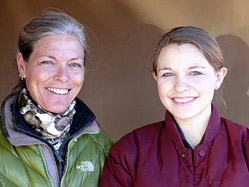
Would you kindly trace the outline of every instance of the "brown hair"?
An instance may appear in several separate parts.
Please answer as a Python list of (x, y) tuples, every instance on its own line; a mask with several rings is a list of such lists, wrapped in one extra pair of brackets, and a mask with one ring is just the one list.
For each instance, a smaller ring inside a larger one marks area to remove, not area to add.
[(215, 38), (208, 33), (208, 32), (203, 29), (191, 26), (188, 26), (184, 27), (177, 27), (168, 32), (164, 35), (163, 36), (159, 42), (154, 52), (153, 67), (152, 72), (154, 72), (157, 76), (157, 64), (160, 53), (162, 49), (170, 44), (174, 43), (180, 45), (185, 43), (189, 43), (194, 45), (199, 48), (199, 49), (203, 54), (212, 67), (217, 71), (221, 69), (223, 65), (224, 60), (219, 46)]

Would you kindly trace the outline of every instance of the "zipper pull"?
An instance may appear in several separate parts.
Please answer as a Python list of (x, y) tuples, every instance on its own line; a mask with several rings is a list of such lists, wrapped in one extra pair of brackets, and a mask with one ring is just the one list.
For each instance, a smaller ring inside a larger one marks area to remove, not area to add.
[(58, 149), (56, 152), (55, 150), (55, 154), (57, 158), (61, 165), (63, 162), (64, 162), (60, 154), (59, 153)]

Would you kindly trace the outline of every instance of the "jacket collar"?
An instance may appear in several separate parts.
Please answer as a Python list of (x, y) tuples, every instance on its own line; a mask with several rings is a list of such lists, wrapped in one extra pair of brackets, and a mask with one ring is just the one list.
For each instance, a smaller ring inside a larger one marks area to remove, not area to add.
[[(210, 118), (204, 137), (202, 144), (203, 145), (207, 144), (213, 141), (213, 140), (217, 135), (219, 131), (220, 127), (220, 116), (218, 111), (214, 105), (212, 103), (212, 112)], [(176, 122), (173, 117), (171, 113), (167, 111), (165, 117), (165, 126), (166, 132), (170, 139), (173, 141), (177, 148), (184, 148), (184, 145), (180, 134), (177, 128), (177, 126)]]
[[(19, 93), (13, 93), (6, 97), (6, 98), (3, 102), (1, 109), (2, 123), (3, 129), (6, 136), (11, 143), (11, 144), (16, 146), (25, 145), (43, 144), (43, 142), (38, 139), (31, 136), (26, 133), (37, 135), (32, 130), (32, 128), (27, 128), (30, 126), (23, 126), (19, 123), (17, 123), (18, 119), (18, 114), (15, 114), (14, 110), (15, 103), (19, 95)], [(70, 128), (70, 133), (74, 136), (85, 133), (98, 132), (100, 131), (100, 128), (98, 124), (95, 120), (96, 118), (94, 114), (80, 99), (76, 98), (77, 106), (77, 111), (74, 117), (73, 122)]]

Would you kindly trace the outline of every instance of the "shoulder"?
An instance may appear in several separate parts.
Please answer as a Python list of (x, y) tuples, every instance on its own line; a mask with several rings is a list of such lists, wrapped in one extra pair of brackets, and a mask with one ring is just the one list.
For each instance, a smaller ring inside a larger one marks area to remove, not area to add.
[(133, 134), (137, 136), (150, 136), (145, 138), (153, 137), (150, 135), (158, 134), (163, 126), (164, 126), (165, 122), (166, 121), (162, 121), (154, 123), (141, 127), (136, 129), (132, 131)]
[(109, 135), (102, 129), (100, 127), (97, 121), (94, 120), (90, 125), (83, 129), (80, 136), (79, 135), (80, 144), (77, 140), (78, 144), (78, 146), (82, 146), (87, 143), (90, 147), (94, 147), (93, 146), (106, 155), (109, 153), (109, 150), (113, 144), (113, 142)]
[(8, 140), (7, 139), (4, 133), (2, 121), (1, 115), (0, 117), (0, 144), (3, 144), (4, 140)]
[(221, 118), (221, 122), (225, 125), (227, 129), (232, 130), (234, 130), (236, 132), (247, 131), (248, 129), (246, 125), (239, 124), (230, 120), (225, 118)]
[(9, 141), (6, 137), (4, 131), (3, 132), (2, 120), (0, 116), (0, 151), (1, 149), (0, 154), (4, 154), (7, 150), (8, 153), (12, 152), (14, 147)]
[(164, 121), (160, 121), (162, 122), (158, 122), (151, 124), (135, 129), (131, 132), (122, 137), (115, 145), (117, 146), (120, 145), (133, 142), (136, 143), (140, 142), (138, 141), (146, 140), (146, 142), (147, 142), (152, 139), (160, 133), (161, 129), (164, 125)]
[(111, 147), (113, 144), (113, 142), (110, 136), (102, 129), (101, 129), (97, 135), (93, 137), (100, 147), (105, 154), (108, 155), (109, 153), (109, 151)]
[(234, 122), (228, 119), (222, 118), (221, 117), (221, 121), (222, 123), (225, 127), (228, 135), (230, 139), (240, 139), (242, 138), (244, 140), (249, 139), (248, 134), (249, 134), (249, 130), (247, 126), (240, 124)]
[(122, 137), (122, 138), (115, 143), (111, 149), (111, 152), (110, 152), (113, 157), (129, 157), (136, 156), (138, 150), (142, 147), (145, 149), (151, 145), (156, 141), (157, 141), (159, 134), (164, 125), (164, 121), (160, 121), (162, 122), (159, 122), (147, 125), (136, 129)]

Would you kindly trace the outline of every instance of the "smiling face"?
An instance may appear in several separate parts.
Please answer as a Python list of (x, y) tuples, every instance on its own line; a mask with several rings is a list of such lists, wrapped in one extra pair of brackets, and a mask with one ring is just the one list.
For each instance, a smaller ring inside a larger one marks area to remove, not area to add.
[(195, 45), (186, 43), (180, 45), (174, 44), (170, 44), (162, 49), (158, 58), (157, 77), (154, 73), (154, 77), (157, 81), (159, 96), (163, 104), (166, 108), (174, 117), (179, 124), (187, 123), (191, 120), (209, 118), (211, 111), (211, 103), (214, 94), (214, 90), (219, 88), (226, 73), (226, 68), (221, 68), (220, 72), (215, 72), (214, 68), (209, 63), (200, 51)]
[(21, 53), (17, 53), (18, 72), (22, 74), (26, 81), (27, 89), (33, 98), (41, 107), (50, 112), (57, 113), (64, 112), (69, 106), (79, 92), (83, 84), (84, 78), (84, 51), (79, 40), (75, 36), (67, 34), (68, 35), (52, 35), (41, 38), (34, 46), (33, 50), (27, 63), (25, 62)]

